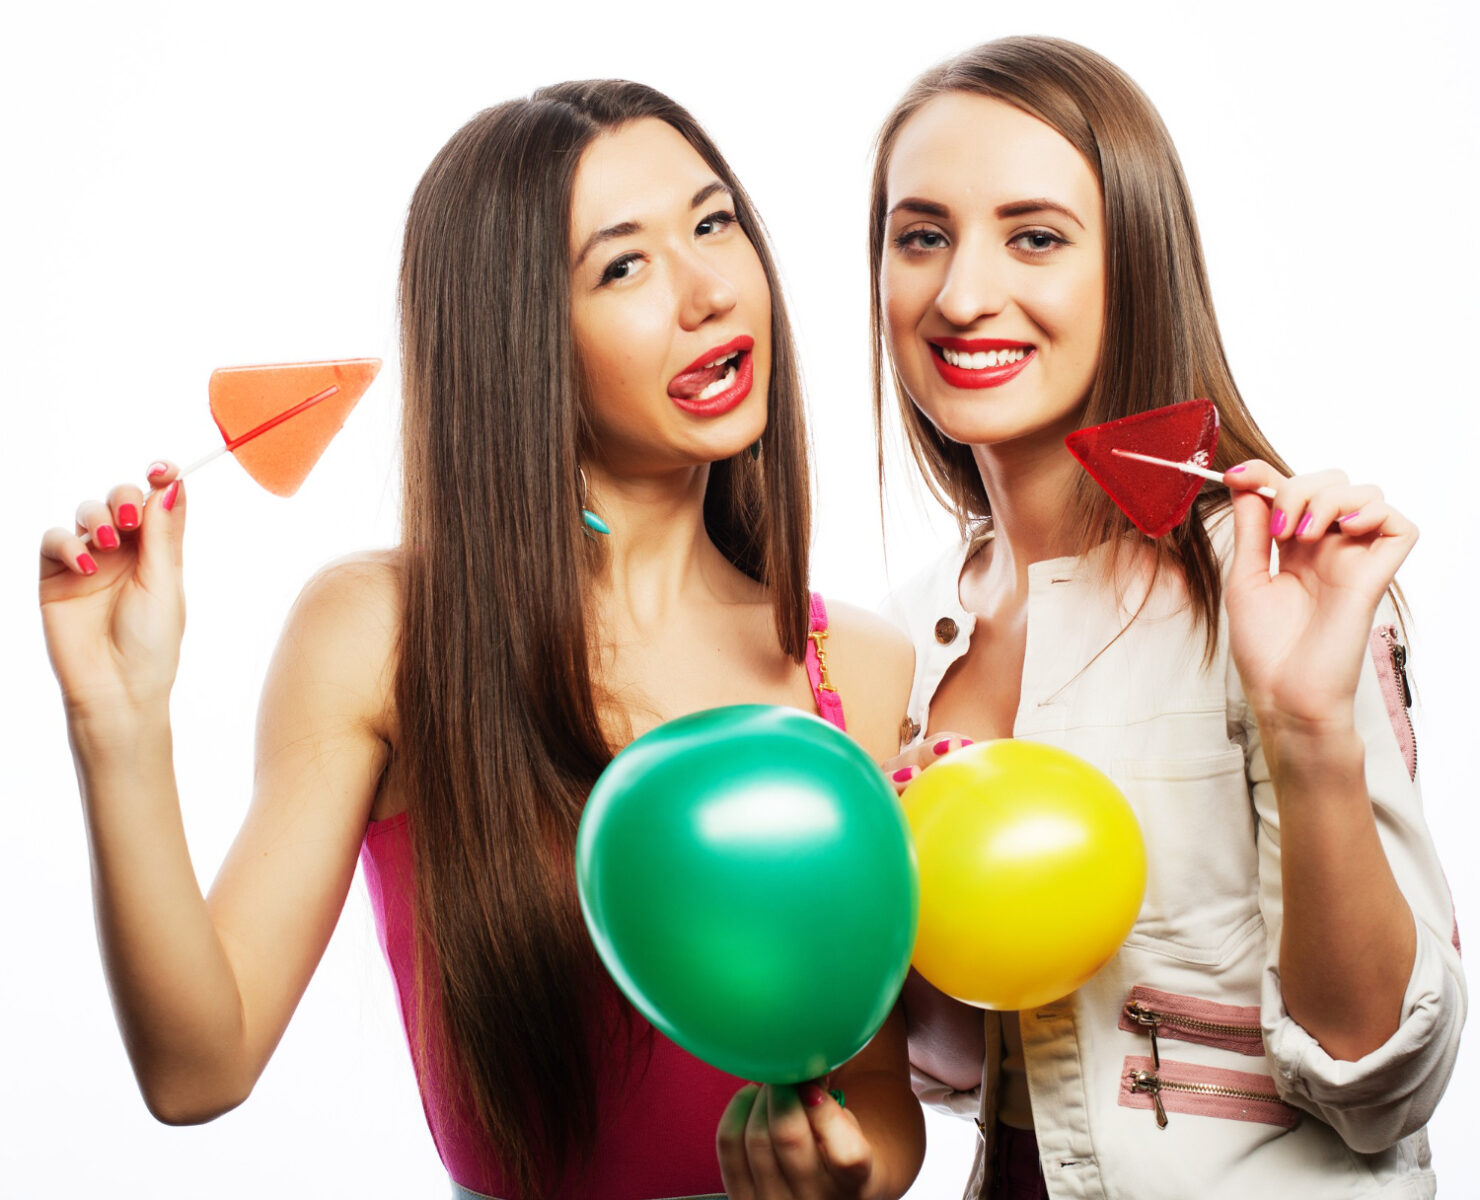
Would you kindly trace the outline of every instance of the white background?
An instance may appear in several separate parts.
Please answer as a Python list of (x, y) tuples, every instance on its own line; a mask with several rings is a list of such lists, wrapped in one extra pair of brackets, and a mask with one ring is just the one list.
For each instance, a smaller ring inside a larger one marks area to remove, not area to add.
[[(830, 595), (871, 604), (887, 589), (867, 406), (865, 187), (871, 133), (910, 78), (945, 55), (1003, 33), (1044, 32), (1078, 39), (1122, 64), (1157, 103), (1179, 146), (1196, 201), (1223, 331), (1244, 394), (1274, 442), (1300, 469), (1336, 464), (1380, 482), (1425, 532), (1401, 579), (1418, 615), (1415, 669), (1428, 710), (1418, 732), (1429, 818), (1448, 865), (1462, 922), (1480, 929), (1471, 690), (1475, 661), (1472, 456), (1475, 443), (1477, 25), (1470, 6), (1413, 0), (1403, 5), (1073, 3), (901, 5), (884, 10), (763, 3), (724, 6), (260, 3), (239, 6), (142, 2), (33, 5), (7, 15), (0, 92), (4, 461), (12, 508), (0, 532), (6, 831), (0, 843), (0, 1030), (0, 1196), (441, 1196), (446, 1186), (422, 1118), (386, 976), (359, 883), (317, 976), (250, 1102), (205, 1128), (168, 1130), (146, 1116), (114, 1026), (92, 931), (85, 841), (56, 694), (44, 659), (31, 582), (39, 533), (162, 454), (189, 461), (214, 445), (204, 383), (216, 365), (379, 354), (388, 366), (297, 498), (278, 502), (224, 462), (192, 482), (188, 569), (190, 623), (175, 699), (176, 756), (187, 828), (201, 880), (211, 879), (248, 801), (253, 710), (267, 655), (296, 590), (318, 564), (354, 549), (394, 543), (397, 518), (394, 278), (405, 207), (422, 169), (454, 129), (480, 108), (559, 78), (623, 75), (669, 90), (707, 125), (766, 215), (784, 272), (809, 384), (818, 496), (814, 582)], [(1444, 1195), (1480, 1195), (1480, 1171), (1468, 1146), (1480, 1108), (1480, 1057), (1471, 1040), (1431, 1131)], [(902, 487), (891, 505), (890, 573), (897, 581), (950, 534)], [(951, 1196), (966, 1166), (970, 1127), (932, 1125), (931, 1157), (916, 1196)]]

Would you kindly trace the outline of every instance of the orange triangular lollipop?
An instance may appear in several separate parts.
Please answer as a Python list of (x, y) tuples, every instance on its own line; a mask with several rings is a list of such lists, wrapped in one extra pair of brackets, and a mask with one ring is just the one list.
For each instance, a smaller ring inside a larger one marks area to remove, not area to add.
[(282, 497), (296, 492), (382, 366), (378, 358), (331, 361), (220, 368), (212, 373), (209, 384), (210, 411), (229, 449), (250, 475), (267, 490)]

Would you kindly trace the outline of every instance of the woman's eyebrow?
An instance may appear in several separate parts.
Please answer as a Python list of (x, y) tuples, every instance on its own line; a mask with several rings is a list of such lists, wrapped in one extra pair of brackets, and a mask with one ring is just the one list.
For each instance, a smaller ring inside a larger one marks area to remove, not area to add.
[(941, 218), (949, 217), (949, 209), (945, 206), (938, 203), (915, 197), (906, 197), (898, 202), (891, 208), (886, 216), (891, 216), (897, 212), (908, 212), (920, 215)]
[(728, 196), (731, 190), (722, 181), (715, 179), (698, 190), (691, 200), (691, 209), (699, 207), (711, 196), (718, 192), (723, 192)]
[[(599, 230), (590, 236), (575, 259), (572, 268), (578, 268), (591, 251), (598, 245), (604, 242), (633, 235), (642, 231), (643, 226), (640, 222), (628, 220)], [(714, 180), (699, 189), (690, 200), (691, 209), (698, 207), (715, 194), (721, 192), (729, 194), (729, 187), (720, 180)]]
[(1085, 228), (1082, 222), (1073, 211), (1063, 205), (1044, 197), (1039, 197), (1012, 202), (998, 206), (995, 211), (997, 217), (1002, 218), (1030, 215), (1046, 211), (1059, 213), (1074, 221), (1081, 229)]

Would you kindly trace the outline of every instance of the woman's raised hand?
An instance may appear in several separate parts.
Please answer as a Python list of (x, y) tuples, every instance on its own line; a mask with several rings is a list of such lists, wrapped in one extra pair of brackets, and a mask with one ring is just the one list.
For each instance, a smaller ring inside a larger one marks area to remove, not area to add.
[[(1226, 597), (1231, 649), (1253, 709), (1262, 718), (1280, 719), (1308, 733), (1351, 726), (1353, 698), (1377, 605), (1419, 535), (1415, 525), (1385, 501), (1377, 486), (1351, 484), (1341, 471), (1329, 471), (1286, 478), (1265, 462), (1253, 460), (1229, 471), (1226, 479), (1233, 491), (1235, 548)], [(1277, 496), (1270, 503), (1251, 493), (1262, 484), (1274, 487)], [(1278, 573), (1269, 572), (1271, 543), (1278, 547)]]
[(879, 1196), (873, 1151), (854, 1114), (843, 1107), (815, 1081), (795, 1086), (748, 1084), (735, 1094), (721, 1119), (717, 1137), (718, 1157), (729, 1200), (838, 1200)]
[(176, 465), (156, 462), (147, 475), (155, 490), (146, 498), (136, 485), (119, 485), (105, 501), (89, 501), (78, 507), (75, 530), (51, 529), (41, 543), (39, 593), (47, 648), (70, 716), (166, 701), (175, 676), (185, 616), (181, 569), (185, 500)]

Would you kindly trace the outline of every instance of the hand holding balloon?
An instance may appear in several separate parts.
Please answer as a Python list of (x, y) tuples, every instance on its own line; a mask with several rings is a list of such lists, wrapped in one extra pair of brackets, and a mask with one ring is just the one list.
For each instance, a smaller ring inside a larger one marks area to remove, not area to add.
[(716, 1146), (729, 1200), (788, 1200), (792, 1197), (827, 1200), (868, 1197), (877, 1194), (876, 1156), (855, 1115), (844, 1108), (816, 1082), (806, 1082), (795, 1088), (787, 1085), (749, 1085), (739, 1090), (721, 1118)]
[(877, 767), (849, 737), (814, 716), (792, 709), (747, 705), (709, 710), (673, 720), (638, 739), (614, 759), (592, 790), (577, 838), (577, 877), (582, 907), (597, 950), (623, 992), (652, 1024), (695, 1055), (738, 1077), (770, 1083), (796, 1083), (817, 1078), (857, 1054), (888, 1016), (907, 971), (918, 909), (918, 879), (904, 817)]
[(1144, 844), (1131, 806), (1107, 777), (1069, 752), (1035, 743), (1005, 739), (980, 743), (950, 754), (911, 783), (902, 798), (921, 864), (921, 917), (913, 965), (934, 987), (962, 1001), (990, 1009), (1017, 1010), (1052, 1001), (1078, 988), (1116, 953), (1140, 910), (1146, 875)]

